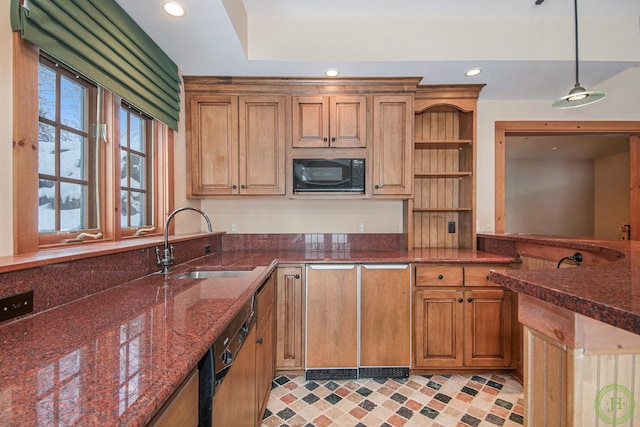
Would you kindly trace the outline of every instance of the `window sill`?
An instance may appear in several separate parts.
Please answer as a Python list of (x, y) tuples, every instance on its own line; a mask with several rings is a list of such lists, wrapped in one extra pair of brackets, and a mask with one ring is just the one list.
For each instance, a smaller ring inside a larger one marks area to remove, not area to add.
[[(111, 241), (83, 244), (72, 244), (68, 247), (42, 250), (36, 253), (29, 254), (0, 257), (0, 273), (4, 273), (19, 270), (64, 262), (72, 261), (110, 254), (125, 252), (137, 249), (156, 246), (164, 244), (163, 236), (159, 235), (154, 236), (126, 239), (116, 242)], [(169, 239), (171, 243), (182, 241), (186, 241), (210, 235), (217, 235), (224, 234), (224, 232), (214, 232), (212, 233), (200, 233), (172, 236)]]

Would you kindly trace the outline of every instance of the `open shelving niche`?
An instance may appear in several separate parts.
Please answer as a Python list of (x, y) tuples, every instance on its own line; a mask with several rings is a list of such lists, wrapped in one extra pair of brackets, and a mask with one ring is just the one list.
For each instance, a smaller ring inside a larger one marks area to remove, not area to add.
[[(415, 101), (414, 152), (414, 199), (407, 201), (407, 209), (411, 247), (420, 247), (476, 250), (475, 218), (476, 112), (477, 98), (483, 85), (457, 85), (439, 86), (419, 86)], [(455, 232), (449, 233), (449, 223), (455, 223)]]

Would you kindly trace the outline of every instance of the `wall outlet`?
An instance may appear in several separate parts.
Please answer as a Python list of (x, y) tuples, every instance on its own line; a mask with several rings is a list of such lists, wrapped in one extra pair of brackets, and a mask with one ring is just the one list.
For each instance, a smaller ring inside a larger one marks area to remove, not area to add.
[(231, 232), (234, 233), (237, 231), (237, 226), (234, 222), (232, 225), (231, 223)]
[(33, 291), (28, 291), (28, 292), (7, 297), (0, 300), (0, 321), (8, 320), (19, 316), (25, 314), (33, 312)]
[(360, 223), (359, 226), (359, 231), (360, 233), (364, 233), (365, 231), (365, 225), (364, 223)]
[(455, 221), (449, 221), (448, 224), (448, 233), (455, 233), (456, 231), (456, 225)]

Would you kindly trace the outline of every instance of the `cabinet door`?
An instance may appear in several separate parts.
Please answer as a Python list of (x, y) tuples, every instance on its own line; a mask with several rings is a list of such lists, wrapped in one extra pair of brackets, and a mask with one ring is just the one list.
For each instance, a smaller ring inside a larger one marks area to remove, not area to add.
[(464, 353), (466, 366), (491, 367), (508, 367), (511, 362), (511, 293), (502, 289), (488, 289), (482, 290), (465, 291), (465, 344)]
[(358, 364), (358, 334), (357, 313), (358, 309), (357, 292), (357, 270), (355, 265), (310, 265), (307, 269), (307, 298), (306, 369), (329, 368), (355, 368)]
[(188, 100), (187, 118), (188, 117), (187, 129), (188, 160), (187, 169), (192, 176), (188, 180), (188, 196), (227, 195), (238, 193), (238, 96), (189, 95)]
[(367, 129), (366, 99), (365, 95), (341, 96), (332, 96), (330, 100), (330, 137), (329, 146), (339, 148), (349, 148), (366, 147), (366, 127)]
[(461, 367), (463, 363), (463, 298), (464, 294), (462, 290), (428, 290), (415, 292), (414, 321), (415, 347), (414, 351), (415, 357), (415, 367)]
[(299, 266), (285, 266), (277, 268), (276, 337), (276, 370), (304, 370), (304, 365), (304, 322), (304, 303), (303, 268)]
[(361, 321), (360, 344), (360, 366), (378, 367), (411, 366), (411, 355), (410, 344), (411, 340), (410, 295), (410, 269), (408, 265), (366, 265), (361, 267)]
[(256, 326), (250, 330), (240, 351), (234, 360), (231, 368), (213, 397), (213, 427), (254, 427), (256, 423), (256, 363), (255, 356)]
[(256, 390), (257, 416), (259, 420), (264, 413), (275, 372), (275, 324), (273, 315), (275, 302), (275, 281), (273, 275), (263, 287), (258, 296), (256, 352)]
[(298, 148), (329, 147), (329, 101), (327, 96), (293, 96), (293, 137), (292, 146)]
[(254, 195), (285, 194), (285, 98), (281, 96), (240, 96), (239, 101), (239, 186), (240, 194)]
[(375, 96), (373, 110), (373, 159), (372, 172), (373, 195), (401, 195), (408, 196), (412, 194), (413, 174), (412, 159), (413, 127), (413, 99), (411, 95), (390, 95), (386, 96)]
[(173, 395), (168, 403), (152, 420), (148, 425), (155, 427), (171, 427), (175, 426), (194, 427), (198, 427), (198, 371), (196, 370), (191, 376)]

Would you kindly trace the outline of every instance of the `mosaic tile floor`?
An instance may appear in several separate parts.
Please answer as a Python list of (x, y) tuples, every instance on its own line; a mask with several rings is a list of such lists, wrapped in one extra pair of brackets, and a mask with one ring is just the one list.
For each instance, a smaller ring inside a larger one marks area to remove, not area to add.
[(522, 426), (524, 410), (522, 386), (508, 375), (489, 375), (443, 375), (411, 376), (407, 379), (374, 379), (307, 381), (302, 377), (279, 376), (274, 379), (267, 409), (261, 427), (318, 427), (333, 426), (372, 427), (431, 426), (435, 427), (494, 426)]

